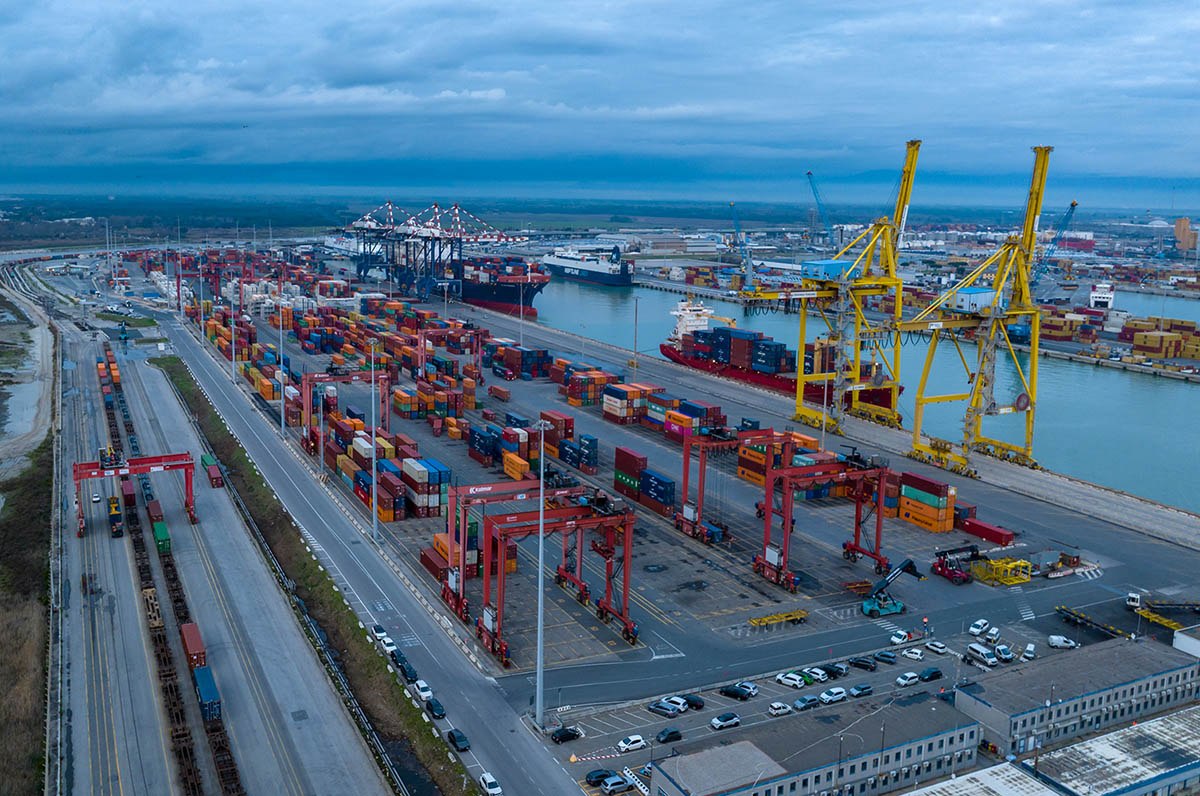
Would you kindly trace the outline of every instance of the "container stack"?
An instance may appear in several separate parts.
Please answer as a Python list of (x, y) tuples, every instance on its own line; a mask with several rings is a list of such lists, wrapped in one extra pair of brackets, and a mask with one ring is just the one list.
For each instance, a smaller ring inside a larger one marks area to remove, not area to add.
[(954, 530), (954, 506), (956, 488), (913, 473), (902, 473), (900, 477), (900, 496), (898, 504), (899, 518), (928, 531), (938, 533), (948, 532)]
[(636, 423), (648, 413), (649, 399), (653, 394), (661, 392), (663, 388), (652, 385), (634, 384), (609, 384), (604, 387), (602, 394), (602, 412), (605, 420), (618, 424), (627, 425)]
[(500, 435), (494, 431), (494, 427), (481, 427), (471, 426), (468, 435), (469, 457), (486, 467), (491, 467), (500, 453)]
[(569, 378), (567, 385), (567, 391), (568, 403), (573, 406), (591, 406), (600, 403), (604, 387), (609, 384), (614, 384), (618, 382), (618, 376), (602, 371), (594, 370), (573, 373)]
[(646, 415), (640, 419), (640, 424), (652, 430), (660, 432), (664, 431), (667, 412), (677, 410), (681, 400), (665, 393), (655, 393), (648, 397)]
[(439, 516), (448, 494), (451, 472), (447, 467), (432, 459), (405, 459), (402, 466), (401, 479), (405, 487), (405, 505), (407, 516), (422, 517)]
[(640, 493), (639, 502), (644, 506), (663, 516), (670, 516), (674, 513), (675, 495), (675, 484), (674, 480), (656, 471), (649, 469), (643, 469), (639, 476), (639, 489)]
[(616, 447), (615, 452), (614, 479), (613, 484), (615, 491), (636, 502), (640, 502), (641, 493), (640, 488), (641, 476), (647, 467), (647, 457), (625, 447)]
[(573, 417), (562, 412), (554, 410), (549, 410), (540, 412), (540, 420), (550, 425), (544, 432), (546, 454), (555, 458), (559, 458), (559, 445), (565, 440), (573, 440), (574, 436), (575, 421)]
[(595, 475), (598, 470), (599, 451), (597, 438), (591, 435), (581, 435), (578, 442), (567, 440), (561, 441), (558, 447), (559, 457), (564, 463), (590, 475)]

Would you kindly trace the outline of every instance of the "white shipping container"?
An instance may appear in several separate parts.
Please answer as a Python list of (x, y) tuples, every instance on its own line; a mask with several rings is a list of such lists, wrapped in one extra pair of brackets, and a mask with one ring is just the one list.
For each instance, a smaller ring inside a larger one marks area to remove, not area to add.
[(995, 298), (995, 290), (983, 288), (963, 288), (954, 295), (954, 309), (962, 311), (976, 311), (990, 306)]
[[(417, 459), (405, 459), (402, 468), (404, 473), (409, 475), (412, 480), (418, 483), (427, 483), (429, 478), (429, 474), (427, 469), (421, 461)], [(427, 504), (418, 504), (422, 506)]]
[(430, 495), (423, 494), (415, 492), (411, 487), (406, 486), (406, 496), (416, 507), (427, 507), (430, 505), (429, 501)]
[(362, 456), (369, 460), (372, 455), (372, 447), (368, 440), (356, 436), (352, 443), (352, 448)]

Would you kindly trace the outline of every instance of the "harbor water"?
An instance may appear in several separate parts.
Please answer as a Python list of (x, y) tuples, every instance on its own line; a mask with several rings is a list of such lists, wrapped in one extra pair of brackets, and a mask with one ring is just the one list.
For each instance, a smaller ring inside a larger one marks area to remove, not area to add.
[[(1190, 485), (1195, 469), (1195, 452), (1200, 446), (1200, 425), (1194, 422), (1200, 394), (1200, 385), (1065, 360), (1043, 358), (1040, 364), (1039, 395), (1034, 448), (1035, 457), (1048, 469), (1200, 513), (1200, 494)], [(675, 326), (670, 312), (683, 296), (644, 288), (608, 288), (554, 279), (537, 300), (540, 323), (622, 347), (633, 348), (636, 324), (637, 348), (641, 353), (658, 356), (658, 348)], [(793, 348), (797, 347), (798, 316), (781, 314), (744, 317), (738, 303), (705, 300), (717, 314), (735, 318), (739, 327), (763, 332)], [(1200, 319), (1200, 303), (1181, 298), (1118, 293), (1117, 307), (1138, 314)], [(967, 377), (952, 344), (945, 342), (938, 349), (930, 394), (964, 392)], [(906, 424), (913, 414), (915, 392), (929, 342), (916, 339), (903, 347), (901, 382), (906, 388), (900, 402)], [(925, 431), (948, 440), (961, 440), (964, 403), (927, 406)], [(1023, 416), (1010, 416), (985, 420), (985, 434), (1013, 442), (1023, 442)], [(1014, 367), (998, 367), (997, 401), (1011, 402), (1019, 386)], [(566, 356), (588, 358), (587, 344), (582, 343), (579, 350), (555, 353)], [(824, 324), (812, 318), (808, 325), (811, 338)], [(963, 348), (969, 362), (974, 362), (975, 348)]]

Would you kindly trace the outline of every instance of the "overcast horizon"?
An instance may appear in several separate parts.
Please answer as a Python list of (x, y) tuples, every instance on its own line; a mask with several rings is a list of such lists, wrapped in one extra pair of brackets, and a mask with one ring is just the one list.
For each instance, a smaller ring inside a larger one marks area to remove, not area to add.
[(0, 3), (6, 64), (0, 82), (8, 112), (0, 124), (0, 191), (7, 193), (258, 194), (484, 196), (643, 200), (809, 202), (806, 170), (814, 170), (829, 204), (887, 204), (909, 138), (923, 138), (913, 205), (1019, 206), (1025, 200), (1034, 144), (1054, 145), (1045, 205), (1168, 211), (1200, 206), (1200, 165), (1190, 131), (1196, 129), (1200, 6), (1176, 2), (1018, 2), (916, 7), (852, 0), (832, 9), (798, 9), (795, 3), (563, 3), (454, 4), (362, 2), (339, 8), (273, 0), (242, 8), (202, 0), (185, 8), (158, 3), (118, 4), (102, 0), (85, 7)]

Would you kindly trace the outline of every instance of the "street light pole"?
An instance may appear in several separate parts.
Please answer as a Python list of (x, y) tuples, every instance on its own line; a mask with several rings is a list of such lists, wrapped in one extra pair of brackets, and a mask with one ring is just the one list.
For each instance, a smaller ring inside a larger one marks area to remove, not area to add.
[(280, 263), (280, 276), (277, 300), (277, 309), (279, 332), (279, 344), (277, 354), (277, 373), (279, 377), (280, 389), (280, 436), (285, 438), (285, 407), (286, 371), (283, 365), (284, 337), (283, 318), (282, 314), (283, 304), (283, 263)]
[(634, 314), (633, 337), (633, 367), (637, 369), (638, 347), (638, 320), (639, 298), (635, 296), (634, 301)]
[(545, 522), (544, 511), (544, 476), (545, 472), (544, 461), (544, 440), (546, 429), (551, 425), (547, 422), (539, 420), (535, 425), (539, 433), (539, 488), (538, 511), (538, 552), (536, 662), (535, 689), (535, 721), (539, 731), (544, 725), (544, 526)]
[(523, 293), (524, 283), (518, 283), (519, 287), (519, 345), (523, 347), (524, 316), (523, 305)]
[(822, 415), (821, 438), (821, 450), (824, 451), (826, 444), (826, 428), (829, 409), (828, 395), (829, 381), (828, 376), (824, 381)]
[(372, 516), (372, 540), (378, 543), (379, 539), (377, 500), (377, 457), (376, 428), (377, 424), (375, 358), (375, 348), (378, 340), (373, 338), (369, 340), (371, 355), (371, 413), (372, 423), (370, 435), (370, 440), (372, 452), (371, 510)]

